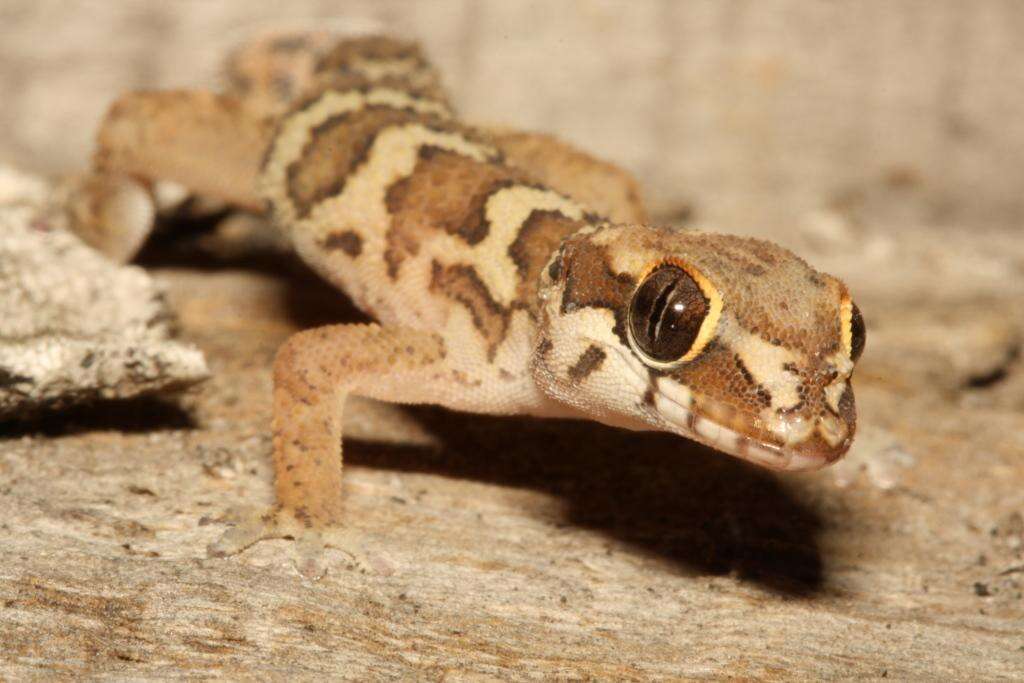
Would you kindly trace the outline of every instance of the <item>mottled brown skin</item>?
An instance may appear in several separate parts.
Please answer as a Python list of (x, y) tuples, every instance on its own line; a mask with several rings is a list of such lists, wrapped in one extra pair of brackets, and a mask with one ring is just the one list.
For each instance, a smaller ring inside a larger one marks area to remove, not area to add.
[[(253, 149), (228, 159), (247, 168), (232, 179), (214, 175), (204, 158), (194, 158), (196, 188), (244, 205), (258, 193), (304, 260), (381, 324), (331, 326), (298, 334), (283, 346), (274, 364), (274, 455), (277, 507), (244, 517), (210, 551), (228, 555), (270, 536), (293, 535), (315, 557), (321, 536), (340, 522), (342, 409), (348, 395), (400, 403), (432, 403), (471, 412), (588, 418), (629, 428), (672, 431), (771, 467), (797, 469), (820, 466), (844, 453), (853, 435), (854, 415), (848, 379), (853, 367), (854, 311), (844, 286), (773, 244), (733, 237), (645, 227), (636, 185), (626, 173), (547, 137), (477, 129), (457, 121), (434, 73), (415, 45), (377, 37), (327, 44), (311, 37), (307, 42), (271, 41), (234, 59), (236, 95), (198, 95), (170, 105), (181, 127), (166, 133), (160, 93), (130, 97), (115, 106), (101, 135), (99, 159), (105, 170), (126, 170), (153, 179), (187, 177), (174, 154), (164, 166), (156, 149), (123, 148), (170, 139), (192, 154), (212, 130), (222, 134), (233, 119), (249, 130), (247, 140), (262, 160), (258, 178), (252, 177)], [(684, 274), (692, 290), (676, 298), (649, 296), (633, 307), (638, 289), (664, 263)], [(651, 359), (633, 333), (644, 328), (658, 344), (666, 314), (681, 328), (665, 327), (674, 352)], [(242, 90), (257, 104), (240, 104)], [(246, 71), (275, 70), (273, 77)], [(638, 328), (634, 316), (648, 316)]]

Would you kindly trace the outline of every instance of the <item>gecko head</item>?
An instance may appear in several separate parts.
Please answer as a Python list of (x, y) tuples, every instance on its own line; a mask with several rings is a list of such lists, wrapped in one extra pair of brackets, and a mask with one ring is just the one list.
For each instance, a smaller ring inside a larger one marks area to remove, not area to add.
[(531, 367), (537, 383), (553, 398), (601, 422), (627, 428), (666, 431), (685, 436), (735, 456), (775, 469), (796, 470), (816, 469), (839, 459), (851, 445), (856, 419), (850, 376), (866, 341), (863, 321), (843, 282), (816, 271), (791, 252), (769, 242), (726, 235), (637, 226), (605, 225), (583, 230), (567, 238), (541, 275), (540, 336)]

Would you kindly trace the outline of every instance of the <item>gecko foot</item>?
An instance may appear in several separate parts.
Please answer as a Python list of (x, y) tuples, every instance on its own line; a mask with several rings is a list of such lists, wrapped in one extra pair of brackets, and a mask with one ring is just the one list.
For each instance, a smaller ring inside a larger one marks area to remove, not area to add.
[(368, 556), (359, 543), (354, 532), (344, 528), (311, 526), (308, 521), (298, 518), (293, 511), (279, 506), (261, 509), (244, 507), (229, 510), (220, 521), (233, 525), (207, 547), (207, 556), (216, 558), (234, 555), (262, 540), (278, 538), (290, 538), (296, 540), (295, 559), (296, 569), (305, 577), (312, 580), (318, 580), (326, 574), (327, 568), (324, 553), (326, 546), (339, 549), (350, 557), (349, 567), (365, 573), (391, 574), (394, 569), (381, 559)]

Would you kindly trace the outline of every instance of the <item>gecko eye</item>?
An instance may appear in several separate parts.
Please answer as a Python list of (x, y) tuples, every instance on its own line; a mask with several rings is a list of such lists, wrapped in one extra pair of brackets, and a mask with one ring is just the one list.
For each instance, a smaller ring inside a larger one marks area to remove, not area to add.
[(851, 309), (849, 325), (850, 333), (850, 357), (852, 361), (856, 362), (860, 357), (864, 349), (866, 341), (866, 331), (863, 319), (858, 307), (851, 302)]
[[(634, 292), (628, 314), (629, 337), (635, 349), (650, 365), (662, 366), (690, 360), (702, 350), (711, 332), (701, 334), (709, 318), (716, 318), (720, 307), (720, 299), (714, 315), (708, 315), (716, 308), (702, 284), (710, 288), (710, 283), (700, 283), (688, 272), (675, 264), (665, 264), (654, 269)], [(711, 296), (718, 298), (712, 287)]]
[(857, 362), (864, 350), (866, 339), (866, 331), (864, 322), (859, 309), (852, 301), (848, 295), (844, 295), (841, 302), (840, 313), (841, 335), (843, 347), (852, 361)]

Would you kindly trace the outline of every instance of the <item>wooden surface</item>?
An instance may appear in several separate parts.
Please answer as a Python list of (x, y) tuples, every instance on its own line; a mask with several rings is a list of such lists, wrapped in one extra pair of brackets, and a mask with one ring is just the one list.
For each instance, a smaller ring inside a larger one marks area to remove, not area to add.
[[(206, 560), (203, 549), (223, 528), (211, 521), (234, 503), (270, 501), (269, 362), (278, 344), (296, 329), (356, 315), (323, 285), (280, 259), (213, 262), (188, 245), (162, 240), (142, 262), (167, 281), (185, 338), (205, 350), (214, 378), (179, 401), (110, 404), (28, 425), (3, 426), (0, 466), (0, 678), (98, 677), (144, 679), (217, 675), (243, 679), (383, 678), (441, 680), (715, 678), (989, 680), (1024, 678), (1024, 276), (1019, 204), (1021, 120), (1006, 103), (1015, 98), (1014, 3), (985, 2), (958, 24), (958, 3), (867, 3), (841, 22), (834, 4), (779, 3), (786, 16), (764, 15), (755, 3), (645, 3), (626, 16), (615, 3), (576, 5), (557, 22), (534, 18), (539, 3), (385, 3), (347, 6), (420, 33), (447, 68), (458, 97), (477, 118), (556, 129), (637, 169), (667, 221), (695, 200), (699, 218), (762, 217), (752, 231), (784, 240), (819, 267), (847, 279), (868, 322), (868, 344), (855, 380), (861, 427), (857, 448), (865, 466), (805, 475), (772, 475), (676, 438), (620, 432), (588, 424), (474, 417), (427, 409), (409, 413), (441, 444), (434, 448), (358, 443), (347, 447), (346, 510), (378, 568), (367, 575), (347, 569), (345, 554), (329, 550), (330, 569), (323, 581), (308, 583), (294, 569), (289, 541), (266, 542), (233, 559)], [(0, 87), (5, 99), (0, 154), (54, 169), (82, 159), (89, 129), (103, 102), (128, 83), (189, 84), (193, 65), (212, 67), (220, 50), (184, 39), (244, 25), (240, 3), (119, 4), (10, 2), (0, 8)], [(807, 74), (767, 99), (743, 86), (753, 74)], [(972, 133), (954, 145), (944, 107), (952, 100)], [(338, 12), (336, 3), (305, 2), (294, 12), (307, 18)], [(678, 82), (656, 68), (669, 49), (680, 55)], [(407, 430), (371, 416), (366, 432)], [(269, 4), (251, 10), (253, 23), (273, 19)], [(657, 86), (676, 82), (670, 110)], [(720, 129), (721, 111), (736, 113), (738, 125)], [(813, 45), (787, 38), (791, 29), (814, 37)], [(525, 82), (536, 98), (509, 100)], [(542, 47), (565, 57), (544, 61)]]
[[(14, 678), (51, 673), (154, 677), (190, 675), (380, 677), (475, 680), (474, 676), (644, 679), (673, 676), (1011, 678), (1024, 674), (1023, 417), (1019, 362), (1000, 383), (947, 397), (916, 384), (941, 369), (940, 360), (877, 376), (916, 337), (906, 332), (869, 346), (857, 385), (862, 424), (897, 438), (916, 460), (897, 488), (880, 490), (862, 472), (848, 488), (838, 489), (830, 472), (799, 476), (775, 476), (675, 438), (625, 433), (588, 424), (474, 417), (427, 409), (411, 413), (444, 444), (438, 449), (354, 444), (348, 448), (346, 506), (351, 525), (366, 533), (366, 549), (380, 566), (370, 575), (346, 569), (346, 555), (330, 550), (331, 571), (320, 583), (307, 583), (294, 569), (289, 541), (264, 542), (236, 558), (209, 561), (202, 552), (221, 527), (202, 523), (238, 501), (269, 502), (269, 359), (292, 328), (354, 316), (324, 287), (291, 271), (162, 268), (187, 337), (206, 351), (215, 378), (179, 405), (145, 402), (103, 407), (12, 430), (0, 444), (0, 615), (0, 676)], [(877, 301), (867, 296), (864, 311), (886, 310)]]

